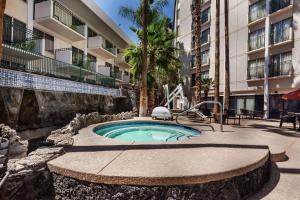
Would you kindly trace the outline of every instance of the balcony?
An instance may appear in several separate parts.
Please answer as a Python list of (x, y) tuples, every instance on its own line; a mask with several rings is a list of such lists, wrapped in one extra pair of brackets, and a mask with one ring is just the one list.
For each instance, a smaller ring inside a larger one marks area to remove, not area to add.
[[(15, 70), (52, 77), (86, 83), (97, 85), (100, 85), (108, 87), (115, 87), (115, 79), (95, 72), (87, 68), (81, 67), (76, 66), (68, 63), (63, 62), (44, 56), (40, 55), (39, 59), (31, 60), (29, 58), (25, 58), (30, 54), (25, 53), (25, 54), (19, 57), (15, 57), (11, 55), (11, 52), (9, 52), (4, 47), (3, 54), (0, 67)], [(15, 49), (11, 49), (11, 51), (19, 51)]]
[(89, 50), (106, 59), (112, 59), (117, 57), (117, 53), (116, 49), (111, 43), (106, 40), (101, 36), (96, 36), (94, 37), (89, 37), (88, 40), (88, 46)]
[(55, 30), (55, 32), (67, 38), (73, 42), (79, 41), (85, 39), (85, 24), (78, 19), (74, 14), (58, 2), (54, 0), (48, 0), (46, 1), (39, 1), (34, 4), (35, 10), (35, 22), (51, 30)]
[(5, 52), (5, 56), (13, 57), (13, 58), (22, 60), (23, 61), (29, 61), (41, 59), (41, 55), (43, 46), (43, 38), (39, 36), (35, 35), (34, 35), (32, 31), (7, 21), (4, 21), (3, 26), (3, 51)]
[(124, 68), (130, 68), (130, 66), (127, 61), (126, 62), (125, 56), (120, 53), (117, 55), (117, 57), (115, 61), (116, 64)]

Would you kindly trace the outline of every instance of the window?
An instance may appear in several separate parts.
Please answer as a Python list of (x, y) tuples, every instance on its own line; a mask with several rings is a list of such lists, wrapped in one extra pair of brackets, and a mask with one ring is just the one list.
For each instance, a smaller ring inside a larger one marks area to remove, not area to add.
[(193, 68), (196, 66), (196, 61), (195, 63), (196, 59), (195, 61), (195, 55), (193, 55), (191, 56), (190, 67)]
[(266, 1), (264, 0), (263, 1), (259, 1), (251, 5), (250, 4), (249, 11), (249, 22), (252, 22), (262, 18), (266, 16)]
[(250, 33), (249, 36), (249, 51), (255, 50), (256, 49), (263, 48), (265, 44), (265, 29), (263, 28), (264, 29), (260, 29)]
[(54, 37), (50, 35), (45, 33), (45, 51), (47, 51), (51, 53), (54, 53)]
[(271, 13), (275, 12), (290, 5), (291, 5), (291, 0), (272, 0), (271, 3)]
[(45, 51), (46, 51), (53, 54), (54, 52), (54, 37), (37, 29), (35, 28), (33, 29), (33, 33), (36, 37), (40, 38), (44, 38), (45, 40)]
[(210, 8), (207, 9), (202, 12), (201, 21), (201, 23), (204, 23), (209, 21), (210, 19)]
[(18, 20), (14, 19), (13, 26), (14, 31), (13, 32), (13, 41), (17, 43), (23, 42), (26, 41), (26, 24)]
[(3, 24), (3, 43), (8, 43), (8, 44), (12, 42), (12, 17), (8, 16), (9, 15), (4, 15)]
[(98, 35), (97, 33), (90, 28), (88, 28), (88, 37), (94, 37)]
[(271, 77), (287, 75), (291, 75), (292, 73), (292, 52), (286, 52), (288, 53), (283, 53), (275, 55), (274, 54), (271, 58), (269, 70), (269, 76)]
[(206, 29), (208, 30), (203, 31), (201, 35), (201, 44), (204, 44), (209, 42), (210, 33), (210, 29)]
[(264, 58), (259, 58), (261, 59), (252, 60), (248, 62), (247, 78), (248, 80), (252, 80), (262, 78), (264, 77)]
[(201, 63), (202, 65), (206, 65), (209, 64), (209, 50), (207, 50), (202, 52), (201, 53)]
[(292, 31), (293, 22), (292, 18), (287, 18), (289, 19), (286, 19), (274, 24), (272, 24), (271, 29), (271, 43), (274, 44), (281, 42), (282, 42), (293, 39), (292, 38)]
[(209, 71), (203, 71), (201, 74), (201, 79), (205, 79), (209, 78)]
[(83, 63), (84, 53), (83, 51), (74, 47), (72, 47), (72, 64), (80, 67), (83, 67)]
[(192, 36), (191, 47), (191, 49), (194, 49), (195, 47), (195, 41), (196, 43), (195, 38), (195, 36)]
[(192, 74), (191, 79), (191, 87), (197, 86), (196, 85), (196, 74)]

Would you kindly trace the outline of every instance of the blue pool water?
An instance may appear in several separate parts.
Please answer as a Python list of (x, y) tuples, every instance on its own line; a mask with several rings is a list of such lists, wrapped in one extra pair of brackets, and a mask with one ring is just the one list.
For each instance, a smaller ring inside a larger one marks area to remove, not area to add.
[(161, 141), (175, 141), (187, 139), (197, 136), (201, 133), (198, 130), (188, 127), (180, 125), (163, 123), (155, 122), (121, 122), (117, 123), (113, 123), (96, 127), (94, 130), (97, 134), (106, 137), (126, 141), (150, 142)]

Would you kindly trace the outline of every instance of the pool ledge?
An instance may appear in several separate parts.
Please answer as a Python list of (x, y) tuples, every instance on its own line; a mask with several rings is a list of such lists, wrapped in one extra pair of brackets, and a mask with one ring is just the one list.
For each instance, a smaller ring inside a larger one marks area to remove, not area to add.
[[(227, 179), (244, 175), (260, 168), (270, 161), (270, 151), (266, 143), (257, 144), (257, 139), (241, 138), (232, 137), (229, 133), (209, 132), (205, 131), (198, 137), (183, 141), (162, 143), (157, 142), (151, 143), (124, 142), (99, 136), (94, 133), (93, 129), (101, 124), (96, 124), (80, 130), (78, 135), (74, 136), (74, 146), (64, 155), (49, 162), (48, 167), (51, 172), (64, 176), (74, 178), (83, 181), (102, 184), (133, 185), (187, 185), (200, 184)], [(192, 123), (188, 125), (193, 128), (199, 129), (198, 124)], [(147, 119), (140, 119), (144, 121)]]

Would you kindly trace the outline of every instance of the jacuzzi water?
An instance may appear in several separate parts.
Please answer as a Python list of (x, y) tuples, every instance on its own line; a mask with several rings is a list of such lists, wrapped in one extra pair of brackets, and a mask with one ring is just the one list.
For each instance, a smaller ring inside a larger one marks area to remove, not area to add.
[(151, 122), (120, 122), (116, 123), (113, 123), (100, 126), (95, 128), (94, 131), (99, 135), (110, 138), (125, 141), (150, 142), (161, 141), (175, 141), (187, 139), (197, 136), (201, 133), (198, 130), (185, 126), (167, 123)]

